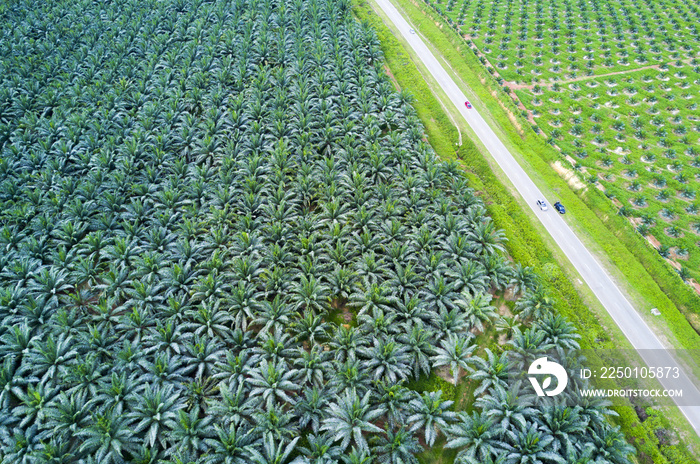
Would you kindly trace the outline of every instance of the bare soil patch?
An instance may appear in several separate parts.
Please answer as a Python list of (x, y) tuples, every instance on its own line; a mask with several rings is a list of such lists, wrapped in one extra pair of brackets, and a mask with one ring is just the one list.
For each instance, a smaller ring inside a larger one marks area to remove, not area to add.
[(680, 255), (676, 254), (676, 249), (675, 247), (671, 249), (670, 254), (670, 255), (673, 260), (677, 260), (686, 261), (688, 260), (688, 255), (678, 256)]
[(450, 383), (454, 385), (454, 378), (451, 373), (449, 366), (442, 366), (435, 368), (435, 372), (437, 376)]
[(560, 161), (556, 160), (552, 165), (552, 166), (558, 174), (564, 178), (571, 187), (577, 190), (584, 189), (586, 185), (581, 181), (573, 170), (565, 168)]

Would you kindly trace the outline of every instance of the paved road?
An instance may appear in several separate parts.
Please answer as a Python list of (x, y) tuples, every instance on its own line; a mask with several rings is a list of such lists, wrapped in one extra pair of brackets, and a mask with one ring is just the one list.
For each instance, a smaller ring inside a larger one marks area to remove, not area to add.
[(539, 219), (600, 301), (648, 366), (678, 366), (681, 373), (680, 379), (666, 379), (661, 382), (665, 389), (683, 389), (683, 398), (674, 400), (695, 430), (700, 436), (700, 391), (688, 378), (667, 351), (655, 333), (651, 330), (615, 284), (607, 273), (553, 208), (543, 212), (536, 205), (536, 199), (545, 198), (484, 120), (476, 109), (467, 109), (464, 104), (466, 97), (418, 35), (411, 32), (411, 27), (389, 0), (374, 0), (384, 12), (409, 44), (500, 166)]

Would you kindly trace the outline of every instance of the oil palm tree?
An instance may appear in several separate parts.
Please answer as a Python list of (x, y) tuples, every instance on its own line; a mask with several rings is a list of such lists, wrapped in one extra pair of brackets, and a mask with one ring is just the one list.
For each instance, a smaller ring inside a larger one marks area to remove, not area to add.
[(588, 426), (588, 419), (580, 414), (580, 408), (555, 405), (547, 405), (544, 409), (542, 416), (537, 420), (542, 430), (553, 437), (552, 447), (553, 451), (563, 456), (570, 454), (581, 440)]
[(457, 265), (457, 268), (449, 271), (448, 275), (454, 279), (455, 290), (466, 294), (474, 296), (487, 290), (489, 283), (486, 270), (480, 262), (476, 260), (468, 260)]
[[(347, 301), (348, 297), (352, 294), (359, 281), (359, 274), (355, 271), (345, 267), (337, 265), (332, 273), (331, 273), (329, 281), (330, 293), (344, 305)], [(331, 258), (337, 262), (341, 261), (341, 257), (336, 252), (331, 254)], [(350, 258), (342, 259), (343, 263)], [(343, 243), (339, 241), (338, 243)]]
[(500, 332), (504, 332), (507, 339), (509, 339), (513, 336), (515, 329), (520, 327), (521, 323), (516, 316), (512, 317), (503, 316), (498, 318), (495, 322), (496, 330)]
[(513, 329), (513, 338), (507, 343), (514, 347), (509, 352), (509, 360), (514, 369), (524, 372), (530, 364), (548, 350), (554, 348), (555, 345), (546, 341), (546, 333), (536, 327), (531, 327), (523, 331), (518, 328)]
[(340, 440), (340, 449), (345, 452), (352, 442), (359, 450), (370, 451), (365, 434), (381, 433), (382, 429), (373, 423), (386, 412), (383, 408), (374, 406), (370, 402), (370, 392), (366, 393), (360, 398), (354, 390), (346, 390), (343, 396), (329, 405), (329, 416), (323, 421), (321, 430), (327, 430), (335, 441)]
[(184, 407), (184, 399), (173, 385), (165, 385), (161, 387), (154, 385), (147, 385), (142, 393), (136, 397), (137, 404), (126, 416), (131, 431), (138, 436), (143, 436), (144, 443), (152, 447), (158, 444), (164, 449), (168, 449), (168, 438), (173, 422), (177, 420), (179, 411)]
[(207, 438), (212, 438), (214, 431), (212, 425), (215, 417), (209, 416), (200, 417), (200, 410), (198, 406), (194, 406), (189, 413), (183, 409), (179, 409), (177, 418), (168, 419), (165, 423), (170, 430), (168, 437), (171, 446), (166, 450), (166, 454), (177, 453), (191, 455), (204, 452), (208, 450), (208, 445)]
[(32, 276), (32, 280), (28, 283), (27, 287), (30, 292), (34, 292), (39, 298), (43, 298), (48, 303), (58, 304), (58, 295), (69, 290), (72, 286), (68, 279), (68, 272), (59, 270), (54, 267), (42, 267), (37, 273)]
[(290, 369), (284, 360), (280, 360), (276, 362), (269, 362), (265, 359), (262, 359), (258, 367), (249, 371), (249, 377), (245, 380), (251, 386), (250, 397), (257, 399), (258, 405), (263, 406), (269, 409), (273, 407), (279, 401), (291, 404), (295, 404), (295, 400), (289, 394), (297, 391), (302, 388), (296, 381), (299, 376), (299, 371), (295, 369)]
[(541, 286), (535, 290), (527, 292), (516, 302), (515, 308), (518, 312), (518, 317), (522, 320), (540, 320), (552, 311), (555, 302)]
[(482, 262), (486, 270), (488, 276), (490, 280), (491, 289), (501, 290), (506, 288), (512, 277), (512, 271), (510, 266), (506, 259), (502, 255), (487, 255)]
[(356, 328), (351, 326), (346, 327), (341, 325), (337, 327), (334, 335), (328, 343), (334, 355), (336, 361), (343, 362), (356, 359), (358, 350), (363, 349), (368, 343), (368, 338)]
[(196, 309), (192, 309), (185, 313), (188, 321), (181, 325), (184, 330), (193, 333), (195, 337), (199, 337), (204, 336), (214, 338), (226, 339), (230, 337), (234, 320), (230, 312), (221, 306), (221, 300), (211, 297), (197, 305)]
[(325, 313), (329, 304), (330, 290), (328, 286), (322, 283), (313, 276), (309, 277), (301, 275), (299, 282), (295, 282), (292, 289), (292, 302), (296, 310), (302, 310), (306, 308), (310, 309), (317, 313)]
[(594, 445), (589, 442), (574, 448), (567, 452), (565, 457), (567, 463), (576, 464), (592, 464), (595, 462), (593, 457), (594, 453)]
[(459, 307), (456, 307), (448, 310), (441, 310), (436, 318), (435, 327), (438, 338), (443, 338), (448, 336), (461, 334), (469, 329), (466, 313)]
[(262, 326), (260, 330), (264, 332), (277, 328), (283, 328), (289, 325), (295, 312), (292, 306), (284, 303), (279, 294), (274, 296), (273, 301), (268, 301), (264, 300), (259, 303), (255, 318), (252, 324)]
[(550, 313), (546, 315), (534, 325), (545, 334), (544, 343), (553, 345), (563, 349), (579, 349), (579, 344), (577, 340), (582, 337), (576, 331), (575, 326), (560, 315), (555, 315)]
[(87, 392), (82, 391), (69, 394), (62, 392), (46, 406), (46, 419), (45, 430), (51, 431), (51, 436), (56, 439), (58, 443), (69, 443), (71, 438), (76, 432), (85, 428), (91, 423), (92, 415), (90, 410), (87, 406), (88, 400)]
[(295, 449), (297, 443), (301, 437), (294, 438), (291, 442), (286, 444), (281, 441), (277, 441), (271, 437), (266, 437), (263, 439), (262, 450), (255, 448), (250, 448), (247, 462), (255, 464), (305, 464), (308, 462), (301, 457), (297, 457), (290, 460), (290, 456)]
[[(237, 377), (232, 376), (227, 379), (223, 376), (210, 379), (212, 382), (221, 377), (225, 379), (217, 384), (215, 389), (218, 395), (205, 397), (206, 409), (211, 415), (223, 418), (221, 425), (227, 425), (230, 423), (239, 424), (249, 424), (253, 413), (255, 409), (254, 399), (249, 396), (250, 390), (246, 384), (243, 376)], [(244, 370), (247, 372), (248, 368), (244, 366)]]
[(291, 336), (284, 330), (277, 328), (274, 333), (262, 332), (258, 332), (255, 346), (252, 347), (250, 351), (252, 358), (251, 363), (258, 363), (261, 359), (265, 359), (269, 361), (276, 362), (279, 360), (291, 360), (297, 352), (296, 348), (299, 347), (293, 341)]
[(554, 441), (554, 437), (538, 429), (537, 424), (532, 423), (520, 426), (517, 430), (510, 430), (507, 432), (508, 442), (504, 444), (506, 450), (504, 463), (530, 463), (534, 464), (545, 463), (559, 463), (563, 464), (567, 462), (564, 458), (554, 451), (551, 445)]
[(405, 295), (396, 302), (396, 308), (394, 313), (399, 321), (404, 325), (406, 332), (410, 331), (417, 326), (424, 327), (432, 325), (435, 323), (436, 316), (434, 312), (426, 310), (425, 306), (417, 295), (409, 296)]
[(24, 388), (17, 386), (11, 391), (16, 400), (12, 412), (13, 417), (20, 420), (19, 427), (24, 427), (31, 423), (41, 427), (44, 423), (48, 406), (58, 393), (58, 388), (52, 382), (42, 383), (31, 383)]
[(36, 331), (25, 323), (13, 326), (11, 329), (5, 331), (0, 337), (1, 342), (0, 347), (0, 355), (6, 358), (10, 356), (13, 360), (20, 358), (24, 353), (28, 352), (36, 337)]
[(500, 387), (506, 388), (509, 375), (509, 368), (508, 353), (504, 352), (498, 357), (488, 348), (486, 348), (486, 359), (480, 357), (476, 359), (474, 372), (470, 374), (470, 378), (479, 382), (479, 386), (474, 392), (474, 396), (476, 397), (493, 388)]
[(139, 365), (143, 370), (143, 381), (159, 385), (178, 384), (184, 381), (186, 376), (192, 371), (191, 367), (187, 365), (181, 357), (177, 355), (171, 355), (164, 353), (156, 353), (151, 356), (139, 360)]
[(430, 356), (434, 354), (434, 347), (435, 335), (433, 330), (429, 327), (424, 327), (421, 322), (406, 328), (407, 332), (401, 333), (397, 338), (398, 342), (406, 346), (412, 362), (412, 371), (415, 379), (418, 379), (420, 375), (428, 375), (431, 369)]
[(375, 383), (374, 393), (377, 403), (386, 410), (386, 420), (390, 427), (399, 426), (404, 423), (409, 411), (409, 402), (414, 398), (414, 393), (403, 385), (397, 384), (391, 384), (380, 381)]
[(473, 229), (469, 231), (468, 235), (470, 242), (471, 251), (477, 255), (493, 254), (497, 252), (504, 252), (505, 249), (502, 243), (507, 240), (504, 231), (496, 229), (492, 221), (489, 220), (478, 224)]
[(358, 314), (357, 319), (361, 329), (365, 333), (371, 334), (375, 338), (384, 340), (390, 337), (396, 336), (400, 331), (400, 326), (396, 321), (397, 315), (392, 311), (386, 311), (378, 307), (374, 307), (370, 312), (362, 312)]
[(325, 385), (327, 378), (332, 371), (330, 360), (331, 354), (323, 349), (318, 345), (313, 345), (309, 351), (299, 347), (299, 355), (294, 361), (294, 365), (298, 370), (299, 377), (298, 382), (302, 385), (312, 385), (319, 388)]
[[(18, 374), (24, 376), (40, 376), (40, 382), (43, 384), (49, 381), (54, 382), (59, 378), (67, 376), (70, 367), (79, 354), (72, 336), (59, 335), (56, 340), (53, 334), (49, 334), (42, 342), (37, 338), (34, 339), (31, 347), (23, 357), (22, 366)], [(26, 371), (27, 367), (31, 370)]]
[(536, 417), (537, 411), (533, 406), (533, 395), (529, 394), (522, 386), (519, 381), (507, 388), (499, 386), (495, 386), (484, 396), (476, 399), (474, 405), (482, 410), (487, 417), (493, 420), (493, 430), (501, 436), (507, 432), (515, 430), (519, 427), (522, 429), (528, 429), (528, 423)]
[(362, 451), (357, 449), (353, 446), (350, 452), (346, 454), (341, 456), (342, 462), (345, 464), (371, 464), (374, 462), (375, 456), (368, 451)]
[(21, 464), (35, 462), (41, 454), (43, 446), (40, 432), (37, 425), (34, 424), (26, 428), (14, 428), (11, 435), (5, 431), (6, 436), (0, 449), (2, 450), (4, 458)]
[(421, 395), (413, 399), (409, 404), (412, 414), (407, 418), (407, 423), (411, 424), (410, 431), (414, 432), (423, 428), (425, 442), (428, 446), (432, 447), (438, 435), (438, 432), (447, 429), (448, 425), (456, 420), (458, 416), (454, 412), (449, 410), (454, 402), (450, 400), (443, 400), (441, 391), (435, 392), (425, 392)]
[(452, 377), (453, 384), (456, 385), (461, 377), (462, 370), (470, 371), (473, 370), (472, 365), (476, 363), (476, 357), (471, 356), (476, 347), (473, 343), (473, 336), (469, 335), (458, 335), (451, 332), (446, 338), (440, 341), (440, 346), (435, 349), (435, 355), (430, 358), (434, 367), (449, 366)]
[(386, 433), (386, 437), (381, 435), (372, 438), (373, 443), (372, 452), (376, 455), (379, 462), (390, 464), (418, 464), (418, 460), (416, 454), (422, 450), (420, 444), (406, 427), (401, 427), (396, 430), (389, 429)]
[(634, 453), (634, 448), (625, 441), (624, 436), (620, 431), (619, 427), (612, 427), (608, 425), (596, 424), (589, 430), (594, 448), (593, 457), (596, 461), (603, 459), (616, 464), (626, 464), (630, 462), (628, 456)]
[(371, 390), (373, 381), (369, 370), (364, 363), (359, 360), (353, 359), (348, 359), (343, 363), (335, 362), (335, 375), (329, 381), (328, 386), (339, 394), (347, 390), (351, 390), (356, 391), (358, 395), (363, 395)]
[(177, 325), (169, 320), (164, 323), (157, 321), (157, 327), (150, 329), (143, 339), (144, 351), (145, 354), (158, 353), (163, 353), (169, 355), (180, 355), (184, 350), (184, 342), (189, 339), (189, 334), (183, 333), (183, 325)]
[(411, 295), (416, 291), (421, 280), (413, 265), (409, 262), (404, 266), (399, 263), (395, 264), (393, 272), (391, 272), (386, 284), (392, 293), (402, 295)]
[(76, 436), (83, 440), (78, 452), (94, 455), (96, 462), (119, 463), (128, 460), (131, 455), (138, 451), (138, 438), (127, 425), (127, 421), (125, 416), (113, 412), (105, 415), (98, 414), (89, 426), (76, 432)]
[(514, 295), (520, 295), (528, 290), (533, 291), (537, 288), (538, 281), (538, 277), (534, 272), (532, 267), (528, 266), (524, 266), (520, 263), (515, 263), (513, 270), (513, 276), (510, 283), (512, 286)]
[(466, 316), (467, 324), (473, 329), (475, 329), (479, 332), (484, 332), (485, 324), (499, 316), (496, 312), (496, 308), (490, 305), (492, 297), (489, 293), (479, 293), (477, 294), (466, 298), (463, 305)]
[(239, 281), (237, 285), (233, 287), (229, 296), (231, 305), (230, 310), (234, 317), (234, 327), (246, 331), (250, 322), (255, 316), (259, 302), (261, 299), (261, 292), (257, 291), (254, 285), (249, 282)]
[(350, 295), (349, 304), (352, 307), (358, 308), (358, 316), (367, 313), (371, 314), (374, 309), (380, 310), (384, 313), (391, 313), (397, 299), (396, 297), (387, 286), (371, 283), (364, 292), (360, 290)]
[(282, 405), (277, 404), (269, 408), (259, 408), (252, 414), (252, 425), (253, 423), (252, 433), (257, 437), (269, 437), (286, 442), (290, 441), (294, 437), (300, 434), (294, 423), (294, 415), (292, 411), (287, 409)]
[(308, 447), (299, 447), (299, 452), (307, 459), (310, 464), (330, 464), (337, 463), (341, 455), (341, 451), (339, 446), (334, 444), (333, 438), (327, 434), (323, 434), (317, 435), (313, 434), (308, 436)]
[(305, 389), (298, 399), (294, 407), (296, 416), (298, 417), (299, 428), (303, 430), (309, 427), (314, 434), (318, 434), (319, 432), (321, 421), (327, 417), (327, 406), (329, 402), (327, 389), (322, 389), (315, 386), (309, 389)]
[(204, 464), (248, 464), (250, 456), (254, 447), (258, 442), (250, 431), (241, 426), (232, 423), (227, 426), (222, 426), (219, 424), (214, 424), (216, 434), (216, 438), (205, 438), (204, 440), (210, 451), (203, 458)]
[(426, 286), (421, 289), (421, 298), (427, 308), (434, 312), (439, 312), (448, 311), (456, 307), (456, 301), (460, 300), (460, 295), (456, 290), (452, 282), (446, 283), (444, 277), (438, 275)]
[(89, 410), (101, 413), (115, 412), (121, 414), (130, 409), (136, 400), (136, 396), (139, 394), (141, 389), (138, 384), (138, 377), (133, 373), (127, 376), (126, 371), (119, 374), (113, 371), (111, 378), (103, 378), (99, 383), (97, 395), (90, 399), (87, 406)]
[(185, 367), (188, 372), (194, 372), (194, 377), (200, 379), (204, 377), (209, 377), (213, 372), (217, 363), (221, 362), (224, 356), (224, 351), (223, 347), (218, 346), (218, 341), (216, 337), (201, 336), (195, 336), (192, 340), (185, 343), (185, 349), (182, 356)]
[(363, 359), (361, 363), (362, 367), (366, 369), (375, 380), (384, 380), (392, 383), (404, 380), (409, 376), (411, 371), (410, 362), (410, 355), (407, 347), (392, 337), (387, 337), (384, 339), (375, 339), (372, 345), (361, 350), (359, 355)]
[(457, 413), (457, 420), (443, 430), (447, 438), (446, 449), (459, 449), (456, 457), (455, 462), (485, 462), (500, 450), (502, 442), (493, 426), (493, 421), (483, 413), (473, 411), (471, 414), (464, 412)]

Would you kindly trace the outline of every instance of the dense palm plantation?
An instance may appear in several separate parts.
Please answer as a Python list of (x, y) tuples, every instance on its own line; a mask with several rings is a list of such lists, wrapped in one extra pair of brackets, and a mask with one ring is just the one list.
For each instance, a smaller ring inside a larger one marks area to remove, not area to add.
[[(607, 421), (606, 403), (573, 406), (566, 398), (554, 405), (538, 400), (528, 383), (513, 382), (509, 368), (551, 348), (565, 353), (576, 346), (575, 328), (552, 313), (555, 306), (524, 267), (513, 268), (503, 253), (504, 232), (496, 230), (455, 164), (437, 162), (407, 95), (395, 91), (384, 70), (376, 35), (353, 20), (347, 0), (217, 1), (42, 2), (27, 0), (1, 6), (0, 76), (0, 458), (7, 463), (413, 463), (418, 452), (444, 435), (461, 462), (626, 462), (631, 448)], [(456, 412), (441, 392), (413, 392), (407, 384), (437, 369), (447, 370), (454, 383), (468, 375), (480, 383), (473, 413)], [(522, 326), (509, 321), (509, 343), (477, 357), (476, 337), (499, 318), (489, 294), (509, 286), (524, 296), (516, 306)]]

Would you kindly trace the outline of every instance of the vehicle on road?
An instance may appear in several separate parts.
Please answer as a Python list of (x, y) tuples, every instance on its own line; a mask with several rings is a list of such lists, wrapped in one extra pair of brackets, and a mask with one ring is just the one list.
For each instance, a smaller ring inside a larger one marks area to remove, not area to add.
[(471, 109), (472, 107), (471, 103), (468, 100), (467, 102), (466, 100), (465, 105), (468, 109)]
[(558, 201), (553, 204), (553, 205), (556, 210), (561, 214), (565, 214), (566, 211), (564, 206)]
[(409, 31), (411, 34), (415, 34), (415, 30), (411, 28)]
[(543, 211), (547, 211), (548, 209), (547, 203), (543, 200), (542, 199), (538, 199), (536, 203), (540, 208)]

